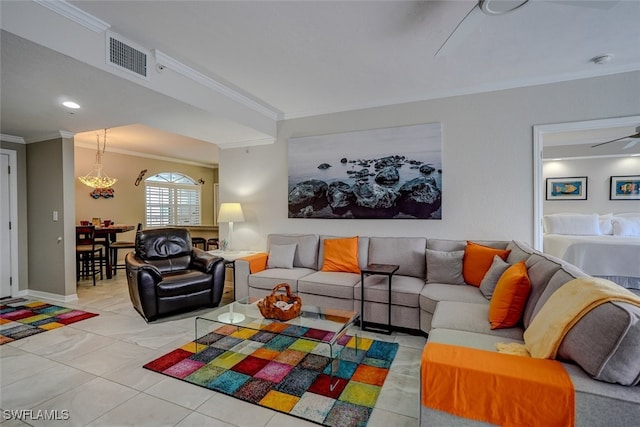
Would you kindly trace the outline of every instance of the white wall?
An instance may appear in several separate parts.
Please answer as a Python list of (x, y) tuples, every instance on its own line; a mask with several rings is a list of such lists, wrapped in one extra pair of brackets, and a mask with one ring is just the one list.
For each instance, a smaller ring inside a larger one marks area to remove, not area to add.
[[(610, 176), (640, 175), (640, 157), (620, 157), (616, 158), (571, 159), (556, 161), (545, 161), (543, 167), (543, 178), (587, 176), (587, 200), (545, 200), (543, 204), (544, 214), (549, 214), (563, 212), (590, 213), (597, 213), (601, 214), (625, 212), (640, 212), (640, 201), (624, 200), (609, 200)], [(543, 186), (543, 190), (547, 187)]]
[[(266, 234), (276, 232), (333, 234), (338, 235), (419, 236), (458, 239), (517, 239), (533, 242), (533, 161), (532, 134), (534, 125), (558, 123), (640, 114), (640, 71), (611, 76), (465, 96), (456, 97), (283, 121), (279, 123), (278, 138), (273, 145), (256, 147), (220, 150), (220, 192), (221, 202), (242, 202), (246, 221), (234, 225), (234, 247), (264, 250)], [(349, 220), (287, 219), (287, 139), (295, 137), (434, 122), (443, 123), (443, 220)], [(221, 237), (225, 236), (226, 230), (221, 223)]]

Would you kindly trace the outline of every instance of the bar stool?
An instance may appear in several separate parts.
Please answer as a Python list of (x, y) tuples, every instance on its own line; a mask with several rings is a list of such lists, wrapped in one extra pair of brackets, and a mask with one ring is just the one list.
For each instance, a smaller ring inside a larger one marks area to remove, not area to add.
[(198, 247), (198, 245), (202, 245), (202, 250), (207, 250), (206, 248), (207, 242), (206, 244), (206, 239), (202, 237), (192, 237), (192, 243), (193, 247)]
[[(95, 227), (92, 225), (88, 226), (76, 226), (76, 278), (78, 282), (81, 277), (85, 277), (92, 276), (93, 286), (96, 286), (96, 275), (100, 274), (100, 279), (103, 280), (103, 267), (105, 259), (102, 246), (96, 246), (95, 235)], [(97, 268), (96, 261), (100, 262)]]
[(206, 250), (208, 251), (212, 250), (216, 250), (220, 248), (219, 241), (219, 239), (217, 238), (209, 238), (206, 243)]
[[(112, 271), (113, 275), (116, 275), (118, 269), (127, 269), (124, 263), (118, 265), (118, 249), (124, 249), (135, 250), (135, 242), (127, 241), (116, 241), (110, 243), (110, 258), (112, 261)], [(136, 235), (140, 232), (142, 228), (142, 224), (138, 223), (136, 230)]]

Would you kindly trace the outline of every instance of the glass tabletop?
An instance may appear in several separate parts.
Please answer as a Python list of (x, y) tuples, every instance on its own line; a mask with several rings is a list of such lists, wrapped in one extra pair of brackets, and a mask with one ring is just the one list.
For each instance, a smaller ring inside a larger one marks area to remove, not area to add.
[[(358, 312), (334, 309), (307, 305), (303, 305), (299, 316), (287, 321), (281, 321), (273, 319), (267, 319), (263, 317), (257, 305), (260, 298), (247, 297), (217, 308), (196, 318), (196, 340), (209, 331), (201, 322), (208, 323), (214, 322), (257, 330), (272, 330), (285, 335), (287, 334), (287, 326), (297, 326), (316, 330), (332, 332), (329, 341), (333, 341), (342, 335), (358, 316)], [(322, 342), (328, 339), (323, 337)]]

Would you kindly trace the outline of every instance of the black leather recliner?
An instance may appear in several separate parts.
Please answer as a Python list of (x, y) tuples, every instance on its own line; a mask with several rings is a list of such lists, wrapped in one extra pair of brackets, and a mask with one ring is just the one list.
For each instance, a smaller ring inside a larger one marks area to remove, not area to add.
[(161, 316), (181, 311), (185, 311), (205, 306), (214, 307), (218, 306), (222, 298), (225, 276), (224, 259), (210, 254), (198, 248), (193, 247), (190, 234), (186, 229), (179, 228), (143, 229), (135, 237), (135, 252), (128, 252), (125, 257), (126, 271), (130, 297), (135, 309), (148, 321), (152, 321)]

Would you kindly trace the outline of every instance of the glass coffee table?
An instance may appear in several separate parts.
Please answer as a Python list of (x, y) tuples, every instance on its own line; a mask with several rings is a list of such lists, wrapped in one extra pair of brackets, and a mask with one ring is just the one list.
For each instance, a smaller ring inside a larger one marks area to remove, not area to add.
[[(358, 317), (358, 312), (333, 309), (307, 305), (303, 305), (300, 316), (287, 321), (281, 321), (263, 318), (257, 305), (259, 298), (248, 297), (217, 308), (208, 313), (195, 317), (195, 342), (222, 325), (232, 325), (239, 329), (244, 328), (259, 331), (266, 331), (279, 335), (288, 335), (328, 345), (328, 353), (322, 353), (328, 356), (331, 364), (330, 381), (330, 387), (332, 391), (338, 383), (334, 379), (339, 366), (339, 359), (342, 349), (347, 345), (339, 345), (340, 341), (346, 334), (349, 327), (353, 325)], [(354, 334), (356, 354), (359, 350), (359, 340), (358, 335)], [(300, 336), (300, 328), (306, 328), (311, 332)], [(292, 332), (288, 333), (289, 328)]]

